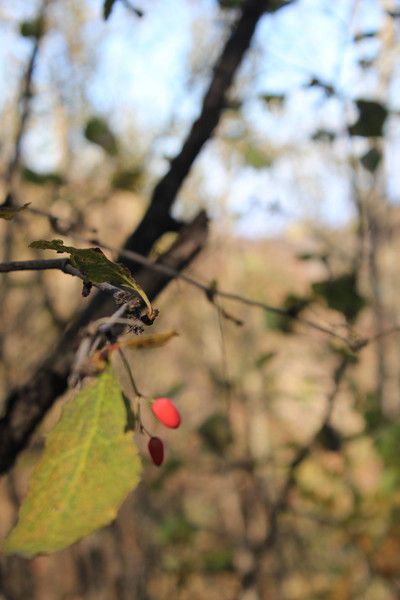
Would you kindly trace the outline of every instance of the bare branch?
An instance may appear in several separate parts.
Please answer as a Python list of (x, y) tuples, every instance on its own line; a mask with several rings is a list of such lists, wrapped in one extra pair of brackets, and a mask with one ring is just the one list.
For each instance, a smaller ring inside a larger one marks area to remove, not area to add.
[(7, 273), (17, 271), (38, 271), (43, 270), (54, 269), (63, 271), (67, 273), (66, 267), (69, 263), (69, 259), (44, 259), (42, 260), (34, 260), (16, 261), (12, 261), (5, 263), (0, 263), (0, 273)]
[[(166, 231), (175, 231), (181, 227), (170, 215), (170, 210), (184, 181), (197, 157), (205, 144), (212, 135), (226, 105), (226, 96), (236, 72), (249, 45), (258, 22), (266, 10), (274, 10), (276, 3), (272, 0), (247, 0), (244, 4), (240, 17), (236, 23), (214, 68), (211, 81), (203, 100), (201, 112), (199, 116), (192, 126), (179, 154), (171, 161), (169, 170), (159, 182), (155, 188), (148, 208), (141, 222), (131, 236), (126, 240), (124, 248), (146, 255), (150, 250), (155, 241)], [(134, 272), (137, 268), (137, 264), (130, 259), (126, 260), (121, 252), (121, 258)]]
[[(310, 328), (340, 340), (348, 346), (352, 351), (359, 351), (370, 343), (397, 331), (399, 327), (394, 327), (387, 331), (383, 331), (370, 337), (361, 337), (354, 334), (350, 337), (341, 334), (332, 328), (297, 314), (293, 314), (289, 309), (275, 306), (243, 295), (222, 290), (212, 285), (208, 285), (195, 278), (170, 267), (162, 262), (154, 262), (145, 256), (131, 250), (117, 248), (103, 242), (97, 238), (90, 238), (74, 233), (75, 228), (72, 222), (66, 235), (72, 239), (87, 244), (92, 244), (112, 252), (119, 252), (120, 256), (127, 258), (155, 272), (165, 275), (170, 278), (177, 278), (203, 292), (212, 301), (217, 297), (243, 304), (283, 316), (300, 323)], [(30, 206), (26, 209), (33, 213), (48, 218), (51, 222), (58, 221), (59, 218)], [(228, 313), (222, 307), (217, 306), (223, 317), (234, 322), (239, 326), (243, 323)], [(0, 263), (0, 273), (3, 267)]]
[(122, 4), (130, 11), (138, 17), (141, 18), (144, 16), (144, 12), (140, 9), (136, 7), (128, 0), (121, 0)]
[[(357, 341), (341, 334), (329, 327), (311, 320), (300, 315), (293, 315), (290, 310), (268, 304), (264, 302), (235, 293), (222, 290), (206, 284), (193, 277), (175, 270), (162, 263), (150, 261), (148, 258), (136, 252), (130, 250), (122, 249), (120, 252), (120, 256), (131, 259), (138, 263), (143, 265), (152, 270), (183, 281), (188, 284), (197, 288), (207, 295), (208, 298), (213, 297), (217, 297), (233, 301), (283, 316), (287, 317), (302, 324), (340, 340), (353, 349), (354, 345), (358, 344), (365, 343), (365, 340)], [(109, 251), (118, 251), (115, 247), (103, 243), (97, 239), (90, 240), (81, 236), (77, 236), (73, 234), (68, 234), (73, 238), (86, 243), (93, 243)]]
[[(114, 305), (112, 296), (101, 291), (81, 314), (79, 318), (58, 341), (57, 345), (27, 383), (13, 390), (8, 396), (4, 415), (0, 420), (0, 472), (4, 473), (12, 466), (20, 451), (26, 446), (33, 431), (56, 399), (66, 391), (69, 377), (78, 345), (77, 334), (85, 326), (95, 318), (110, 315)], [(203, 212), (180, 233), (174, 246), (159, 259), (169, 266), (177, 270), (186, 266), (204, 246), (207, 236), (207, 218)], [(135, 275), (137, 281), (146, 291), (149, 298), (153, 300), (172, 278), (162, 274), (157, 274), (145, 268)], [(119, 318), (122, 314), (117, 311)]]
[[(16, 136), (13, 155), (9, 163), (5, 176), (5, 180), (7, 187), (11, 185), (14, 175), (18, 168), (20, 163), (22, 139), (25, 133), (26, 127), (30, 112), (33, 83), (33, 74), (39, 50), (40, 41), (40, 37), (36, 37), (33, 43), (32, 50), (23, 80), (20, 98), (21, 111)], [(43, 18), (44, 4), (39, 18)]]
[[(112, 252), (119, 252), (120, 257), (124, 257), (153, 271), (165, 275), (170, 278), (175, 278), (179, 279), (203, 292), (212, 301), (217, 297), (233, 301), (283, 316), (340, 340), (352, 349), (357, 350), (366, 345), (369, 340), (356, 336), (352, 339), (346, 336), (340, 334), (334, 329), (306, 318), (300, 315), (293, 315), (289, 309), (274, 306), (264, 302), (235, 293), (222, 290), (212, 285), (208, 285), (195, 278), (170, 267), (162, 262), (155, 262), (140, 253), (126, 249), (119, 249), (103, 242), (97, 238), (88, 238), (78, 234), (74, 233), (74, 224), (71, 223), (66, 235), (72, 239), (87, 244), (92, 244)], [(27, 210), (45, 217), (52, 222), (60, 220), (42, 210), (39, 211), (33, 207), (27, 207)], [(240, 325), (242, 324), (240, 320), (227, 313), (222, 307), (218, 307), (224, 317)]]
[(309, 455), (313, 447), (321, 432), (329, 423), (336, 398), (349, 363), (349, 357), (343, 356), (340, 361), (334, 372), (333, 379), (333, 386), (327, 400), (327, 407), (325, 415), (318, 429), (314, 434), (308, 444), (300, 448), (290, 463), (285, 482), (278, 497), (270, 513), (270, 528), (269, 533), (263, 544), (264, 549), (269, 549), (275, 542), (278, 530), (278, 519), (280, 515), (286, 508), (290, 492), (294, 486), (296, 473), (299, 467)]
[(317, 430), (307, 444), (299, 448), (295, 454), (289, 465), (285, 479), (278, 496), (271, 506), (268, 506), (268, 517), (269, 529), (267, 534), (264, 539), (252, 548), (255, 559), (253, 568), (249, 571), (245, 573), (242, 585), (243, 589), (249, 589), (253, 588), (258, 580), (258, 570), (262, 557), (273, 549), (278, 538), (280, 516), (288, 509), (289, 496), (296, 483), (296, 475), (299, 468), (312, 451), (319, 436), (323, 430), (329, 423), (336, 398), (350, 361), (349, 356), (343, 356), (334, 371), (332, 389), (327, 398), (327, 405), (324, 417)]
[[(183, 183), (200, 151), (215, 129), (226, 102), (226, 93), (249, 45), (257, 24), (265, 10), (276, 10), (276, 2), (272, 0), (247, 0), (216, 64), (209, 88), (204, 98), (200, 116), (193, 125), (179, 154), (171, 161), (170, 169), (155, 188), (149, 207), (137, 229), (126, 241), (125, 248), (146, 255), (162, 234), (172, 230), (181, 232), (176, 243), (159, 261), (166, 266), (179, 271), (185, 268), (203, 247), (207, 236), (207, 217), (203, 212), (191, 223), (184, 227), (170, 216), (170, 210)], [(105, 316), (111, 312), (110, 298), (101, 292), (95, 296), (73, 326), (69, 328), (47, 360), (39, 368), (26, 385), (12, 391), (7, 398), (5, 413), (0, 422), (0, 473), (4, 473), (11, 467), (20, 451), (26, 446), (32, 432), (56, 399), (65, 391), (76, 345), (76, 336), (80, 329), (93, 319)], [(171, 275), (157, 273), (146, 267), (137, 273), (137, 263), (122, 257), (122, 261), (135, 272), (135, 277), (151, 300), (171, 281)]]
[[(36, 259), (38, 260), (15, 261), (11, 261), (7, 263), (0, 263), (0, 273), (5, 273), (23, 271), (39, 271), (55, 269), (60, 270), (65, 273), (79, 278), (84, 281), (87, 279), (84, 274), (70, 264), (69, 259)], [(124, 288), (107, 283), (93, 283), (93, 286), (102, 291), (114, 293)]]

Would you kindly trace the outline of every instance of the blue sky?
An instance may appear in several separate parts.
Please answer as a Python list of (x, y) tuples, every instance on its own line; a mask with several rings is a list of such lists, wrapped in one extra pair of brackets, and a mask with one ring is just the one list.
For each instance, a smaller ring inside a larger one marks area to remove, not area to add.
[[(373, 57), (380, 50), (377, 39), (366, 40), (356, 50), (350, 39), (355, 32), (379, 29), (385, 16), (379, 0), (296, 0), (292, 5), (262, 19), (256, 33), (251, 51), (242, 65), (234, 92), (243, 103), (244, 124), (257, 144), (294, 148), (277, 160), (270, 169), (255, 170), (233, 159), (228, 169), (217, 142), (209, 143), (198, 162), (199, 183), (198, 198), (212, 210), (223, 197), (225, 206), (238, 216), (237, 230), (242, 234), (260, 235), (278, 232), (294, 219), (314, 214), (333, 224), (340, 224), (350, 217), (348, 174), (340, 161), (341, 147), (337, 151), (340, 160), (326, 160), (326, 151), (309, 148), (305, 154), (301, 148), (317, 127), (336, 128), (343, 126), (343, 104), (335, 99), (326, 101), (319, 89), (305, 89), (304, 84), (315, 76), (332, 83), (347, 97), (379, 97), (376, 78), (364, 74), (357, 63), (358, 56)], [(107, 117), (117, 133), (127, 136), (126, 143), (152, 149), (151, 167), (160, 175), (168, 166), (162, 155), (178, 150), (186, 132), (199, 110), (202, 94), (209, 79), (204, 76), (222, 46), (224, 25), (213, 0), (159, 0), (136, 2), (145, 9), (145, 18), (137, 19), (118, 3), (106, 24), (100, 19), (102, 2), (98, 0), (80, 0), (85, 9), (85, 26), (82, 32), (88, 51), (82, 55), (86, 76), (84, 93), (98, 113)], [(60, 77), (60, 85), (68, 96), (68, 81), (62, 78), (66, 47), (62, 35), (53, 33), (46, 38), (36, 76), (39, 93), (36, 108), (36, 126), (27, 137), (25, 148), (27, 160), (35, 169), (56, 170), (59, 154), (53, 128), (49, 124), (44, 128), (41, 118), (54, 100), (54, 77)], [(0, 48), (0, 81), (3, 90), (0, 105), (13, 97), (19, 69), (28, 56), (30, 42), (17, 38), (17, 21), (35, 14), (37, 2), (0, 0), (0, 30), (3, 42)], [(268, 110), (259, 98), (266, 93), (285, 93), (287, 97), (283, 113)], [(389, 179), (389, 190), (395, 200), (399, 194), (400, 180), (392, 157), (387, 166), (393, 171)], [(398, 133), (394, 124), (391, 156), (399, 156)], [(189, 71), (190, 60), (201, 76), (190, 78)], [(279, 202), (283, 213), (270, 212), (267, 208)], [(398, 98), (396, 84), (391, 91), (392, 103)], [(92, 149), (92, 159), (95, 165), (98, 150)], [(70, 0), (70, 6), (79, 6), (78, 0)]]

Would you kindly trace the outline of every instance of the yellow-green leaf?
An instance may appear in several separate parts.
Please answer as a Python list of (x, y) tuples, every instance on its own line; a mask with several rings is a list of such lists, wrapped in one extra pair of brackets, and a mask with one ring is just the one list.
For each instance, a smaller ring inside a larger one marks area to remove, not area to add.
[(137, 336), (122, 337), (119, 341), (119, 347), (146, 348), (146, 349), (153, 348), (157, 348), (162, 346), (169, 342), (173, 338), (179, 335), (177, 331), (173, 330), (170, 331), (147, 335)]
[(105, 282), (121, 284), (134, 290), (143, 300), (148, 308), (150, 318), (153, 314), (153, 308), (147, 296), (142, 288), (136, 282), (127, 268), (120, 264), (110, 261), (105, 255), (99, 247), (79, 249), (69, 246), (65, 246), (62, 240), (56, 239), (51, 241), (43, 240), (33, 241), (29, 247), (45, 250), (47, 249), (54, 250), (58, 253), (69, 253), (72, 264), (93, 283), (103, 283)]
[(124, 347), (128, 347), (140, 349), (148, 349), (160, 347), (168, 343), (171, 338), (180, 335), (174, 330), (170, 330), (172, 331), (142, 336), (129, 336), (120, 338), (116, 343), (110, 344), (95, 352), (88, 358), (85, 364), (88, 373), (99, 373), (105, 369), (107, 365), (108, 357), (114, 352)]
[(141, 465), (131, 434), (125, 432), (127, 414), (120, 387), (111, 371), (107, 370), (66, 403), (60, 421), (48, 436), (44, 453), (33, 473), (27, 494), (20, 511), (18, 523), (6, 539), (4, 550), (9, 554), (18, 554), (28, 557), (60, 550), (114, 520), (120, 505), (130, 490), (138, 483)]
[(8, 206), (1, 206), (0, 209), (0, 218), (8, 220), (10, 220), (14, 218), (16, 214), (24, 210), (28, 207), (30, 203), (27, 203), (20, 207)]

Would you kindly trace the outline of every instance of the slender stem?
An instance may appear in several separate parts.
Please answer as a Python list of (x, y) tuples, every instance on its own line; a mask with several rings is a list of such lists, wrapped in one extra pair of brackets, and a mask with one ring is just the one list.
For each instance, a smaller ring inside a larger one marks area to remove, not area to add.
[(136, 16), (140, 18), (144, 16), (144, 12), (140, 9), (131, 4), (129, 0), (121, 0), (122, 4), (129, 10), (135, 14)]
[(68, 259), (47, 259), (45, 260), (36, 260), (14, 261), (5, 262), (0, 264), (0, 273), (5, 273), (17, 271), (26, 271), (31, 270), (38, 271), (52, 269), (57, 269), (66, 272), (65, 269), (69, 263)]
[[(104, 243), (97, 239), (92, 239), (73, 233), (73, 224), (71, 223), (65, 233), (68, 237), (84, 243), (100, 246), (104, 249), (113, 252), (119, 252), (120, 255), (130, 259), (152, 270), (181, 280), (205, 293), (207, 297), (213, 296), (222, 298), (284, 316), (289, 318), (344, 342), (349, 348), (355, 351), (359, 351), (370, 343), (375, 341), (398, 330), (398, 325), (386, 331), (376, 333), (371, 336), (362, 337), (357, 335), (353, 338), (340, 334), (332, 328), (299, 315), (292, 315), (289, 310), (271, 305), (267, 303), (235, 293), (222, 290), (206, 284), (190, 276), (180, 272), (162, 263), (153, 262), (146, 257), (131, 250), (117, 248)], [(0, 272), (20, 271), (25, 270), (59, 269), (69, 274), (84, 278), (81, 274), (69, 264), (67, 259), (51, 259), (49, 260), (27, 261), (14, 261), (0, 264)], [(34, 214), (47, 218), (54, 227), (60, 219), (44, 211), (28, 206), (27, 210)], [(100, 289), (111, 288), (120, 289), (108, 284), (100, 284), (96, 286)]]
[(348, 337), (338, 333), (331, 328), (298, 315), (291, 315), (289, 310), (278, 307), (250, 298), (234, 293), (216, 289), (192, 277), (178, 271), (166, 265), (159, 263), (152, 262), (148, 258), (133, 251), (124, 249), (120, 249), (103, 243), (99, 240), (91, 240), (69, 232), (70, 237), (85, 243), (91, 243), (113, 252), (119, 252), (120, 255), (133, 260), (152, 270), (181, 280), (197, 288), (207, 295), (211, 294), (215, 296), (265, 310), (277, 314), (288, 317), (321, 332), (341, 340), (352, 348), (353, 342)]
[[(70, 264), (69, 259), (37, 259), (39, 260), (13, 261), (4, 263), (0, 263), (0, 273), (6, 273), (20, 271), (37, 271), (53, 269), (58, 269), (65, 273), (79, 278), (86, 282), (86, 278), (84, 274)], [(100, 290), (113, 293), (127, 290), (122, 287), (105, 282), (103, 283), (93, 283), (93, 286)]]
[(128, 374), (130, 382), (134, 391), (135, 395), (140, 398), (143, 397), (143, 396), (138, 389), (133, 376), (132, 370), (127, 359), (126, 358), (125, 354), (119, 346), (118, 348), (118, 352), (121, 359)]

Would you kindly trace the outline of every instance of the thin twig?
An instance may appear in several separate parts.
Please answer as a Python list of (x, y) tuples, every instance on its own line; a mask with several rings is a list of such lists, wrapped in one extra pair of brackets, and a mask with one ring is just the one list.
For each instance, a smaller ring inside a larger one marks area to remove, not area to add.
[[(276, 314), (287, 317), (320, 332), (340, 340), (350, 348), (356, 351), (369, 343), (369, 338), (361, 338), (357, 335), (352, 338), (339, 333), (332, 328), (307, 318), (300, 315), (293, 315), (290, 310), (279, 307), (235, 293), (222, 290), (212, 285), (208, 285), (193, 277), (178, 271), (164, 264), (152, 261), (146, 257), (134, 251), (125, 249), (119, 249), (103, 242), (97, 238), (88, 238), (73, 232), (74, 224), (70, 223), (64, 234), (65, 235), (75, 240), (83, 243), (95, 245), (112, 252), (118, 253), (122, 256), (130, 259), (154, 271), (179, 279), (203, 292), (209, 298), (218, 297), (261, 309)], [(27, 210), (34, 214), (47, 218), (52, 226), (59, 232), (58, 223), (61, 219), (44, 211), (28, 206)], [(6, 268), (2, 269), (0, 265), (0, 272), (7, 272)], [(22, 266), (21, 269), (9, 269), (12, 270), (24, 270)], [(49, 268), (59, 268), (56, 266)], [(378, 339), (376, 335), (374, 339)], [(29, 261), (22, 261), (21, 263)]]
[(109, 251), (121, 253), (120, 255), (134, 260), (150, 269), (181, 280), (205, 293), (207, 297), (214, 296), (229, 300), (268, 311), (289, 318), (321, 332), (341, 340), (347, 345), (352, 348), (356, 342), (326, 326), (299, 315), (293, 315), (289, 309), (280, 308), (261, 301), (257, 300), (235, 293), (222, 290), (212, 285), (208, 285), (190, 276), (175, 270), (164, 264), (153, 262), (146, 257), (141, 255), (136, 252), (124, 249), (120, 250), (108, 244), (104, 244), (98, 239), (91, 240), (75, 234), (69, 234), (69, 236), (84, 243), (93, 243)]
[[(74, 223), (69, 223), (64, 235), (83, 243), (96, 245), (108, 251), (118, 253), (152, 270), (180, 280), (200, 290), (209, 298), (218, 297), (240, 303), (257, 308), (289, 318), (344, 342), (352, 350), (357, 352), (373, 342), (397, 332), (400, 330), (400, 325), (396, 325), (388, 329), (376, 333), (370, 336), (362, 337), (356, 335), (352, 338), (340, 334), (332, 328), (302, 316), (291, 314), (290, 310), (279, 307), (238, 294), (222, 290), (213, 285), (208, 285), (195, 278), (161, 263), (154, 262), (142, 255), (132, 250), (120, 249), (105, 243), (96, 238), (88, 238), (72, 232), (75, 227)], [(69, 267), (66, 271), (64, 265), (67, 259), (46, 259), (48, 260), (13, 261), (6, 263), (0, 263), (0, 273), (13, 271), (32, 270), (59, 269), (69, 274), (74, 275)], [(34, 214), (47, 218), (52, 225), (56, 225), (56, 231), (60, 233), (57, 224), (61, 219), (43, 210), (28, 206), (27, 210)], [(222, 316), (240, 325), (241, 321), (226, 312), (223, 308), (219, 307)]]
[(0, 273), (6, 273), (18, 271), (37, 271), (53, 269), (60, 270), (67, 273), (66, 267), (69, 263), (68, 259), (40, 259), (36, 260), (12, 261), (0, 263)]
[(144, 12), (140, 9), (131, 4), (132, 3), (128, 0), (121, 0), (121, 2), (127, 9), (133, 13), (138, 17), (141, 18), (144, 16)]
[[(352, 340), (345, 336), (338, 333), (333, 329), (304, 317), (291, 314), (290, 310), (278, 307), (250, 298), (234, 293), (221, 290), (205, 284), (194, 278), (160, 263), (154, 263), (147, 258), (133, 251), (127, 250), (119, 250), (120, 254), (132, 259), (141, 264), (153, 270), (181, 280), (199, 289), (209, 297), (211, 295), (230, 300), (250, 306), (262, 309), (266, 311), (285, 316), (316, 330), (341, 340), (352, 349), (361, 342)], [(16, 261), (0, 264), (0, 272), (6, 272), (23, 270), (59, 269), (70, 274), (76, 274), (70, 272), (70, 268), (65, 269), (65, 261), (62, 259), (51, 259), (53, 260), (33, 261)], [(114, 252), (119, 251), (114, 247), (103, 243), (97, 239), (90, 239), (70, 233), (67, 236), (85, 243), (94, 244), (106, 250)]]
[[(35, 260), (16, 261), (12, 261), (5, 263), (0, 263), (0, 273), (6, 273), (20, 271), (37, 271), (53, 269), (60, 270), (65, 273), (79, 278), (85, 282), (87, 278), (83, 273), (71, 265), (68, 259), (33, 259)], [(100, 290), (113, 293), (127, 290), (119, 286), (105, 282), (103, 283), (93, 283), (93, 286)]]
[(128, 374), (130, 382), (134, 391), (135, 395), (139, 398), (143, 397), (143, 396), (138, 389), (134, 379), (132, 371), (128, 361), (125, 355), (125, 354), (119, 346), (117, 350), (120, 357)]
[(262, 557), (264, 556), (274, 548), (279, 536), (279, 522), (281, 514), (285, 512), (288, 508), (289, 496), (296, 482), (296, 475), (299, 467), (310, 454), (321, 432), (329, 423), (335, 401), (348, 366), (350, 362), (350, 357), (344, 355), (335, 369), (333, 377), (333, 387), (327, 399), (327, 407), (325, 415), (319, 427), (307, 444), (299, 448), (289, 465), (285, 480), (282, 486), (277, 498), (272, 504), (272, 507), (269, 503), (267, 507), (268, 512), (267, 516), (269, 525), (268, 533), (259, 543), (255, 544), (252, 550), (255, 558), (253, 567), (250, 571), (246, 573), (242, 583), (243, 589), (249, 589), (254, 585), (258, 578), (258, 572)]
[[(145, 256), (160, 236), (167, 231), (179, 231), (178, 241), (173, 249), (166, 253), (166, 257), (178, 268), (185, 268), (204, 246), (207, 233), (207, 218), (204, 212), (200, 213), (190, 224), (184, 227), (170, 216), (170, 212), (178, 194), (194, 162), (217, 126), (226, 104), (227, 92), (245, 53), (250, 44), (257, 24), (268, 9), (274, 10), (279, 8), (274, 0), (246, 0), (220, 55), (214, 66), (209, 88), (204, 97), (200, 114), (185, 138), (182, 148), (171, 162), (168, 170), (158, 183), (153, 192), (146, 212), (141, 222), (124, 243)], [(3, 415), (0, 419), (0, 472), (4, 473), (11, 467), (20, 451), (25, 447), (33, 431), (59, 395), (65, 391), (71, 364), (71, 351), (75, 344), (75, 337), (82, 326), (86, 326), (91, 317), (102, 316), (110, 309), (105, 295), (96, 295), (77, 320), (59, 341), (56, 348), (36, 371), (25, 385), (17, 387), (8, 394)], [(149, 268), (138, 275), (147, 282), (151, 297), (155, 297), (169, 281), (170, 277), (156, 278)], [(134, 271), (135, 264), (127, 264)], [(149, 273), (155, 282), (150, 281)]]
[(308, 443), (299, 449), (289, 465), (288, 472), (283, 486), (270, 512), (269, 520), (270, 526), (268, 535), (262, 545), (262, 550), (267, 550), (271, 548), (275, 542), (278, 532), (278, 520), (280, 515), (286, 508), (290, 492), (295, 484), (295, 477), (299, 467), (309, 455), (322, 430), (328, 425), (333, 411), (334, 403), (339, 391), (341, 384), (350, 361), (350, 357), (344, 355), (335, 369), (333, 377), (333, 387), (327, 399), (327, 406), (325, 416), (316, 432)]
[[(154, 271), (179, 279), (192, 286), (202, 291), (208, 298), (213, 297), (218, 297), (222, 298), (254, 307), (290, 318), (309, 327), (341, 340), (348, 346), (353, 349), (359, 340), (355, 341), (346, 336), (340, 334), (331, 328), (301, 316), (291, 314), (290, 310), (278, 307), (238, 294), (221, 290), (212, 285), (208, 285), (191, 276), (178, 271), (164, 264), (152, 261), (146, 257), (134, 251), (126, 249), (120, 249), (105, 243), (97, 238), (88, 238), (73, 232), (74, 227), (72, 223), (68, 231), (64, 234), (77, 241), (84, 243), (96, 245), (106, 250), (117, 253), (122, 256), (134, 261)], [(44, 211), (28, 206), (26, 209), (35, 214), (46, 217), (49, 221), (51, 225), (57, 224), (60, 219)], [(224, 312), (224, 316), (229, 316)]]

